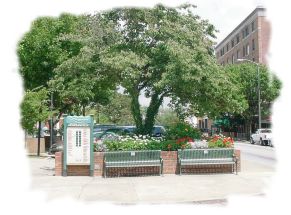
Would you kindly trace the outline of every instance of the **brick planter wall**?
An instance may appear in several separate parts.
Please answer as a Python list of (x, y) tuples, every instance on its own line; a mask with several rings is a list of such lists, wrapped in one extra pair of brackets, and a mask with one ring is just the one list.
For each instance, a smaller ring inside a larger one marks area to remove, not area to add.
[[(109, 168), (107, 174), (109, 177), (124, 176), (147, 175), (159, 175), (159, 167), (133, 167), (131, 168), (119, 168), (117, 169), (113, 168)], [(213, 173), (230, 173), (232, 169), (230, 165), (203, 165), (197, 166), (182, 168), (182, 173), (185, 174), (189, 174), (189, 173), (193, 174), (206, 173), (204, 174)], [(162, 151), (161, 154), (164, 163), (163, 172), (165, 174), (178, 174), (177, 155), (177, 151)], [(68, 176), (89, 176), (89, 166), (81, 165), (76, 166), (72, 166), (68, 165)], [(103, 176), (103, 152), (94, 152), (94, 176)], [(62, 158), (62, 152), (57, 152), (55, 155), (55, 176), (62, 176), (62, 169), (63, 165)], [(238, 171), (241, 171), (241, 167), (240, 150), (235, 150), (235, 153), (238, 158)]]

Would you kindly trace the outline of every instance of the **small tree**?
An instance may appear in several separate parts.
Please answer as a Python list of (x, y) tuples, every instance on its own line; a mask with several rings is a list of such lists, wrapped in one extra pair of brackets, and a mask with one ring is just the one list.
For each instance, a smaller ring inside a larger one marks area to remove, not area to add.
[[(41, 85), (48, 90), (49, 81), (52, 80), (55, 75), (55, 69), (63, 62), (78, 54), (82, 46), (81, 42), (75, 41), (69, 41), (61, 38), (64, 36), (76, 32), (76, 29), (81, 25), (83, 18), (82, 16), (76, 16), (69, 14), (62, 14), (58, 17), (41, 17), (32, 22), (30, 31), (23, 36), (19, 42), (17, 50), (20, 65), (19, 72), (23, 78), (25, 90), (31, 90)], [(56, 117), (53, 126), (58, 122), (62, 114), (71, 110), (71, 104), (63, 103), (62, 98), (55, 89), (49, 89), (49, 95), (53, 94), (53, 103)], [(22, 122), (26, 125), (28, 123)]]
[[(241, 64), (234, 64), (226, 66), (225, 68), (227, 72), (232, 79), (233, 83), (240, 88), (240, 92), (243, 96), (243, 99), (248, 103), (248, 108), (241, 112), (240, 115), (245, 121), (248, 128), (249, 135), (252, 131), (252, 124), (257, 123), (258, 109), (258, 81), (257, 66), (253, 64), (249, 63), (243, 63)], [(260, 79), (260, 87), (261, 105), (261, 109), (262, 117), (270, 116), (271, 112), (271, 106), (275, 99), (279, 96), (281, 85), (280, 80), (273, 74), (269, 71), (267, 67), (263, 65), (259, 65)]]
[(38, 124), (38, 145), (37, 154), (39, 157), (40, 153), (40, 142), (41, 122), (42, 122), (48, 119), (49, 114), (49, 110), (47, 106), (47, 93), (46, 89), (42, 89), (36, 92), (30, 91), (26, 92), (23, 100), (21, 104), (21, 113), (22, 117), (21, 120), (21, 124), (24, 130), (25, 130), (32, 135), (35, 131), (35, 126), (37, 122)]
[(45, 88), (40, 90), (36, 92), (30, 91), (26, 92), (23, 100), (20, 107), (21, 109), (21, 117), (22, 115), (21, 122), (22, 128), (28, 132), (29, 134), (33, 134), (35, 131), (35, 126), (37, 122), (42, 121), (40, 122), (47, 120), (50, 114), (48, 106), (47, 107), (48, 101), (48, 93)]

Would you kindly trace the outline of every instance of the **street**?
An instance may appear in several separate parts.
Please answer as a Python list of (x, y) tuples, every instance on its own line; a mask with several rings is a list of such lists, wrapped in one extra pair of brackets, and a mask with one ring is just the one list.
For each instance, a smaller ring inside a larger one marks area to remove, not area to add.
[(267, 146), (255, 145), (251, 144), (248, 142), (235, 142), (235, 148), (241, 150), (241, 154), (242, 160), (256, 164), (264, 165), (267, 167), (271, 168), (275, 168), (276, 162), (276, 157), (275, 148)]

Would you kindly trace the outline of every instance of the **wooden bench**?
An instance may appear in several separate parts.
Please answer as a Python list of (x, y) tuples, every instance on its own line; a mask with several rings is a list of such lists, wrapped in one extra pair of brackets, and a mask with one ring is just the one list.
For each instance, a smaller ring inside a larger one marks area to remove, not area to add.
[(106, 179), (107, 175), (107, 169), (110, 168), (114, 168), (135, 167), (145, 167), (158, 166), (160, 169), (160, 175), (164, 174), (163, 173), (163, 160), (161, 157), (161, 151), (159, 150), (146, 150), (142, 151), (121, 151), (105, 152), (104, 155), (104, 163), (103, 161), (104, 168), (104, 176)]
[(232, 165), (232, 172), (234, 172), (234, 167), (237, 175), (237, 159), (235, 155), (234, 150), (233, 148), (220, 148), (216, 149), (210, 148), (212, 149), (185, 149), (183, 150), (179, 149), (178, 152), (178, 158), (179, 172), (180, 176), (182, 174), (181, 170), (182, 166), (206, 165), (213, 165), (228, 164)]

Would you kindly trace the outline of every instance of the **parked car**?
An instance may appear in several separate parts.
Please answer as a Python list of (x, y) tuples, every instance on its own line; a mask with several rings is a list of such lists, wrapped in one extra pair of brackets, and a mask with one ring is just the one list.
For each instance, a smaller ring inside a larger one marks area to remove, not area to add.
[(166, 131), (167, 130), (163, 127), (165, 126), (154, 126), (152, 133), (152, 136), (156, 137), (160, 137), (165, 135)]
[(95, 132), (93, 133), (93, 137), (94, 143), (101, 143), (105, 140), (110, 140), (111, 138), (111, 140), (119, 138), (117, 137), (120, 135), (112, 131), (109, 131), (112, 129), (109, 129), (109, 130), (101, 132)]
[(272, 142), (271, 138), (272, 140), (272, 133), (271, 129), (258, 129), (255, 134), (252, 134), (250, 139), (250, 143), (253, 144), (257, 144), (257, 143), (261, 145), (266, 145), (273, 146)]
[(101, 131), (105, 131), (109, 129), (116, 128), (116, 125), (114, 124), (95, 124), (93, 130), (95, 132)]

